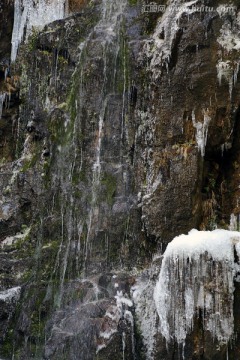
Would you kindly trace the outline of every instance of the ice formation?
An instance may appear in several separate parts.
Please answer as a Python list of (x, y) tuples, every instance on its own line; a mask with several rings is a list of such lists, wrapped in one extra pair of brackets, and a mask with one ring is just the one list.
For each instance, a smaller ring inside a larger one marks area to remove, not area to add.
[[(226, 13), (226, 18), (222, 27), (220, 31), (220, 35), (217, 40), (219, 44), (229, 52), (233, 50), (240, 50), (240, 37), (239, 33), (240, 23), (240, 11), (236, 16), (234, 12), (232, 12), (233, 22), (233, 24), (229, 19), (229, 14)], [(220, 13), (219, 14), (220, 16), (224, 14)]]
[(209, 124), (211, 120), (211, 117), (209, 116), (208, 109), (203, 111), (203, 115), (204, 119), (203, 123), (201, 122), (197, 122), (196, 119), (195, 113), (196, 112), (192, 111), (192, 118), (193, 126), (195, 127), (196, 131), (196, 140), (198, 147), (199, 151), (200, 151), (202, 156), (206, 155), (205, 154), (205, 149), (207, 141), (208, 129)]
[(150, 67), (154, 71), (154, 75), (156, 78), (161, 74), (161, 70), (157, 68), (165, 63), (167, 67), (170, 60), (173, 44), (179, 29), (179, 21), (184, 13), (185, 14), (189, 15), (197, 11), (194, 6), (197, 2), (197, 0), (186, 2), (179, 0), (170, 0), (166, 9), (158, 24), (150, 42), (147, 42), (145, 46), (145, 50), (149, 58), (151, 58)]
[(160, 329), (167, 342), (175, 341), (179, 344), (184, 344), (188, 333), (193, 329), (194, 316), (201, 316), (202, 325), (204, 330), (208, 330), (214, 339), (223, 344), (227, 343), (233, 338), (234, 332), (233, 303), (233, 298), (234, 286), (233, 281), (237, 271), (238, 265), (234, 263), (234, 247), (238, 253), (240, 246), (240, 232), (223, 230), (218, 229), (213, 231), (200, 231), (194, 230), (190, 231), (188, 235), (181, 235), (175, 238), (169, 243), (165, 252), (161, 269), (157, 283), (154, 292), (154, 298), (157, 310), (160, 320)]
[[(130, 325), (131, 329), (132, 351), (133, 357), (135, 360), (134, 327), (134, 321), (131, 309), (133, 306), (133, 302), (129, 298), (124, 295), (122, 291), (118, 291), (115, 297), (116, 301), (116, 305), (111, 305), (107, 310), (105, 316), (105, 322), (103, 327), (103, 331), (100, 331), (98, 338), (98, 345), (96, 351), (96, 355), (104, 348), (109, 344), (114, 334), (118, 332), (118, 324), (121, 319), (125, 319), (128, 324)], [(125, 349), (125, 332), (123, 332), (122, 334), (123, 356)], [(116, 288), (116, 282), (115, 287)]]
[[(16, 58), (18, 49), (20, 43), (32, 33), (33, 29), (38, 30), (42, 29), (45, 25), (54, 21), (60, 19), (64, 18), (65, 12), (65, 8), (67, 5), (67, 0), (38, 0), (34, 1), (30, 0), (15, 0), (14, 11), (14, 23), (12, 37), (12, 46), (11, 61), (14, 62)], [(26, 30), (26, 36), (25, 33), (25, 28)]]
[(0, 94), (0, 118), (1, 120), (3, 109), (4, 103), (6, 99), (6, 93), (2, 93), (4, 94)]
[(224, 22), (220, 31), (220, 35), (217, 40), (219, 44), (224, 51), (222, 52), (218, 62), (216, 66), (217, 70), (217, 74), (220, 86), (221, 86), (222, 78), (224, 78), (229, 82), (229, 87), (230, 99), (232, 96), (232, 92), (233, 88), (237, 81), (240, 63), (239, 61), (234, 61), (224, 60), (224, 53), (230, 54), (234, 51), (240, 51), (240, 12), (237, 13), (237, 9), (233, 7), (230, 13), (222, 10), (230, 8), (228, 5), (223, 5), (217, 9), (219, 16), (223, 17)]
[(4, 248), (8, 246), (11, 246), (18, 242), (19, 240), (23, 240), (28, 236), (30, 232), (30, 228), (26, 228), (23, 233), (20, 233), (13, 236), (9, 236), (4, 239), (0, 244), (0, 248)]
[(0, 292), (0, 301), (2, 301), (6, 303), (18, 301), (20, 297), (21, 287), (16, 287), (3, 291)]
[(141, 332), (143, 344), (146, 350), (146, 359), (149, 360), (153, 359), (153, 355), (155, 346), (156, 336), (158, 331), (157, 326), (157, 317), (156, 308), (153, 297), (154, 285), (147, 276), (146, 279), (142, 280), (138, 279), (137, 283), (132, 287), (132, 295), (134, 303), (137, 325)]

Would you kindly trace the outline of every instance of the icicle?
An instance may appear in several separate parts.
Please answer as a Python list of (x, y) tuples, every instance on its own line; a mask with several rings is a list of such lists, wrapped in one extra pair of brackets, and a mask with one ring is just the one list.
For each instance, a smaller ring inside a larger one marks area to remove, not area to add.
[(135, 347), (135, 342), (134, 333), (135, 335), (134, 326), (134, 319), (131, 311), (127, 310), (125, 310), (124, 317), (130, 324), (131, 326), (131, 336), (132, 348), (132, 352), (133, 360), (137, 359), (136, 358)]
[(122, 337), (122, 360), (125, 360), (125, 356), (126, 342), (126, 334), (123, 330)]
[(225, 144), (222, 144), (221, 147), (221, 156), (223, 157), (224, 154)]
[(9, 73), (9, 69), (7, 66), (4, 71), (4, 78), (5, 82)]
[(239, 70), (240, 64), (239, 62), (238, 62), (235, 69), (234, 70), (234, 82), (233, 80), (234, 84), (235, 85), (236, 85), (238, 77)]
[(208, 127), (211, 120), (211, 117), (207, 114), (209, 113), (208, 109), (203, 111), (204, 120), (202, 124), (202, 122), (196, 122), (196, 119), (194, 109), (192, 112), (192, 118), (193, 126), (195, 127), (196, 131), (196, 135), (195, 135), (198, 147), (198, 148), (200, 151), (202, 156), (206, 155), (205, 154), (205, 148), (207, 143)]
[(6, 93), (2, 94), (0, 94), (0, 118), (1, 120), (3, 110), (3, 106), (6, 99)]
[(230, 65), (230, 61), (229, 60), (227, 61), (219, 61), (217, 65), (216, 64), (217, 70), (217, 75), (219, 83), (220, 87), (222, 83), (222, 78), (225, 77), (229, 82), (229, 77), (231, 77), (232, 73)]
[(230, 220), (229, 230), (233, 231), (237, 231), (238, 229), (238, 217), (236, 215), (232, 214), (231, 213)]

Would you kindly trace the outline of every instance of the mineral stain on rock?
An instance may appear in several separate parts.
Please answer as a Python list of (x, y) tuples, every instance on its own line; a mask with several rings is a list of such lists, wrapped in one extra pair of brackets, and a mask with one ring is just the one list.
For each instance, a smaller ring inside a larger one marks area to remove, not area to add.
[(79, 0), (9, 0), (0, 5), (0, 281), (0, 357), (5, 360), (74, 360), (111, 360), (240, 359), (239, 330), (240, 326), (239, 303), (239, 162), (240, 158), (239, 133), (239, 4), (234, 0), (231, 5), (216, 1), (203, 2), (212, 9), (199, 11), (197, 2), (172, 1), (155, 4), (124, 0), (83, 1)]

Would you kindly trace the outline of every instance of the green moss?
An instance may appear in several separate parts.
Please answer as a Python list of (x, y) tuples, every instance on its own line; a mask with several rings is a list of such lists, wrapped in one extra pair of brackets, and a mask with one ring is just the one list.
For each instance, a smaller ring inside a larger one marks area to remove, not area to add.
[(60, 64), (61, 65), (67, 65), (68, 64), (68, 60), (62, 56), (60, 54), (58, 57), (58, 61)]
[(32, 33), (28, 38), (27, 44), (28, 48), (28, 51), (31, 52), (35, 50), (36, 50), (37, 46), (38, 32), (35, 28), (32, 28)]
[(10, 329), (7, 334), (7, 335), (4, 339), (3, 343), (1, 344), (0, 351), (0, 355), (4, 356), (2, 357), (7, 357), (7, 358), (11, 357), (12, 359), (12, 355), (14, 350), (13, 331), (13, 329)]
[(129, 62), (130, 55), (128, 46), (128, 42), (126, 37), (126, 33), (125, 26), (123, 23), (122, 27), (120, 41), (120, 46), (119, 55), (117, 63), (117, 79), (116, 77), (117, 83), (117, 91), (122, 94), (127, 88), (128, 88), (131, 74), (130, 61)]
[(70, 115), (70, 118), (72, 122), (75, 121), (77, 113), (76, 104), (77, 97), (79, 93), (80, 86), (79, 81), (81, 74), (80, 70), (80, 66), (78, 66), (78, 68), (76, 72), (74, 74), (72, 80), (71, 89), (67, 99), (67, 109)]
[(104, 173), (101, 180), (101, 185), (102, 183), (103, 187), (104, 196), (109, 204), (112, 205), (114, 200), (115, 192), (116, 194), (117, 183), (116, 179), (112, 174)]
[(21, 169), (21, 172), (25, 173), (26, 172), (36, 164), (38, 158), (38, 154), (34, 154), (31, 158), (32, 159), (25, 160), (25, 161)]
[(131, 6), (137, 5), (138, 1), (139, 0), (129, 0), (130, 7)]
[(42, 55), (49, 57), (52, 55), (51, 52), (50, 52), (46, 50), (39, 50)]

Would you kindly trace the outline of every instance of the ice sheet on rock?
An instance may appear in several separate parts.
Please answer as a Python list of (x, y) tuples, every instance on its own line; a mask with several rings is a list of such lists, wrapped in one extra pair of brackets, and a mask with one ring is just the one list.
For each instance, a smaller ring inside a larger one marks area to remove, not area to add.
[(240, 35), (239, 31), (240, 27), (240, 11), (236, 16), (234, 12), (231, 13), (233, 20), (234, 21), (229, 21), (229, 16), (230, 15), (226, 14), (223, 25), (220, 31), (220, 35), (217, 40), (219, 44), (229, 52), (233, 50), (240, 50)]
[(11, 61), (14, 62), (16, 58), (19, 45), (24, 39), (26, 28), (26, 38), (31, 34), (33, 29), (38, 30), (42, 29), (45, 25), (54, 21), (64, 18), (65, 12), (65, 8), (66, 0), (38, 0), (34, 1), (30, 0), (15, 0), (14, 11), (14, 23), (12, 35), (12, 44)]
[(240, 249), (240, 233), (235, 231), (220, 230), (208, 231), (203, 231), (191, 230), (188, 235), (181, 235), (175, 238), (169, 243), (165, 252), (159, 278), (154, 291), (154, 298), (157, 310), (160, 320), (160, 328), (162, 335), (166, 338), (167, 342), (174, 340), (179, 344), (184, 344), (187, 335), (192, 330), (194, 317), (196, 314), (198, 316), (201, 309), (204, 329), (210, 331), (213, 338), (222, 343), (226, 343), (232, 339), (234, 330), (233, 307), (233, 294), (234, 290), (233, 279), (236, 272), (234, 261), (234, 244), (238, 252)]
[(156, 336), (158, 332), (158, 325), (156, 308), (155, 303), (153, 298), (153, 294), (155, 285), (155, 280), (154, 280), (158, 273), (158, 268), (157, 266), (156, 271), (154, 266), (148, 270), (143, 278), (137, 279), (136, 283), (132, 288), (132, 296), (134, 304), (136, 321), (137, 325), (141, 332), (142, 340), (146, 355), (146, 360), (152, 360), (154, 351), (156, 344)]
[(217, 74), (220, 86), (223, 77), (229, 82), (229, 87), (230, 99), (232, 96), (233, 88), (237, 81), (239, 69), (239, 61), (233, 61), (225, 60), (224, 57), (227, 51), (228, 56), (233, 52), (240, 51), (240, 11), (237, 12), (237, 9), (233, 10), (229, 12), (224, 11), (224, 7), (226, 10), (229, 6), (229, 4), (225, 4), (217, 8), (219, 15), (223, 20), (223, 24), (220, 30), (220, 35), (216, 40), (224, 51), (219, 53), (220, 55), (218, 63), (216, 65), (217, 70)]
[(124, 295), (122, 291), (117, 291), (117, 295), (115, 297), (116, 301), (116, 305), (111, 305), (107, 310), (105, 314), (105, 320), (106, 318), (105, 324), (102, 331), (100, 331), (98, 338), (98, 345), (96, 349), (96, 355), (109, 344), (114, 334), (118, 332), (118, 326), (120, 319), (125, 318), (131, 326), (132, 348), (133, 353), (134, 351), (134, 323), (133, 316), (130, 309), (133, 305), (132, 301)]
[(117, 295), (115, 296), (117, 305), (118, 308), (122, 309), (123, 305), (124, 306), (132, 307), (133, 305), (132, 301), (128, 298), (123, 295), (122, 291), (117, 291)]
[(154, 75), (156, 78), (161, 74), (161, 70), (159, 70), (159, 66), (164, 64), (168, 65), (169, 61), (170, 61), (173, 43), (176, 37), (179, 27), (178, 23), (184, 13), (188, 15), (196, 11), (193, 6), (197, 3), (197, 0), (186, 2), (179, 0), (170, 0), (166, 9), (160, 20), (152, 37), (151, 42), (146, 43), (145, 47), (145, 51), (150, 59), (151, 57), (150, 68), (154, 70)]
[(0, 301), (9, 302), (18, 301), (20, 297), (21, 287), (16, 287), (3, 291), (0, 292)]
[(14, 244), (18, 241), (20, 240), (24, 240), (29, 234), (30, 232), (30, 228), (26, 228), (28, 229), (25, 229), (24, 233), (20, 233), (13, 236), (9, 236), (4, 239), (0, 244), (0, 247), (3, 248), (8, 246), (12, 246)]

